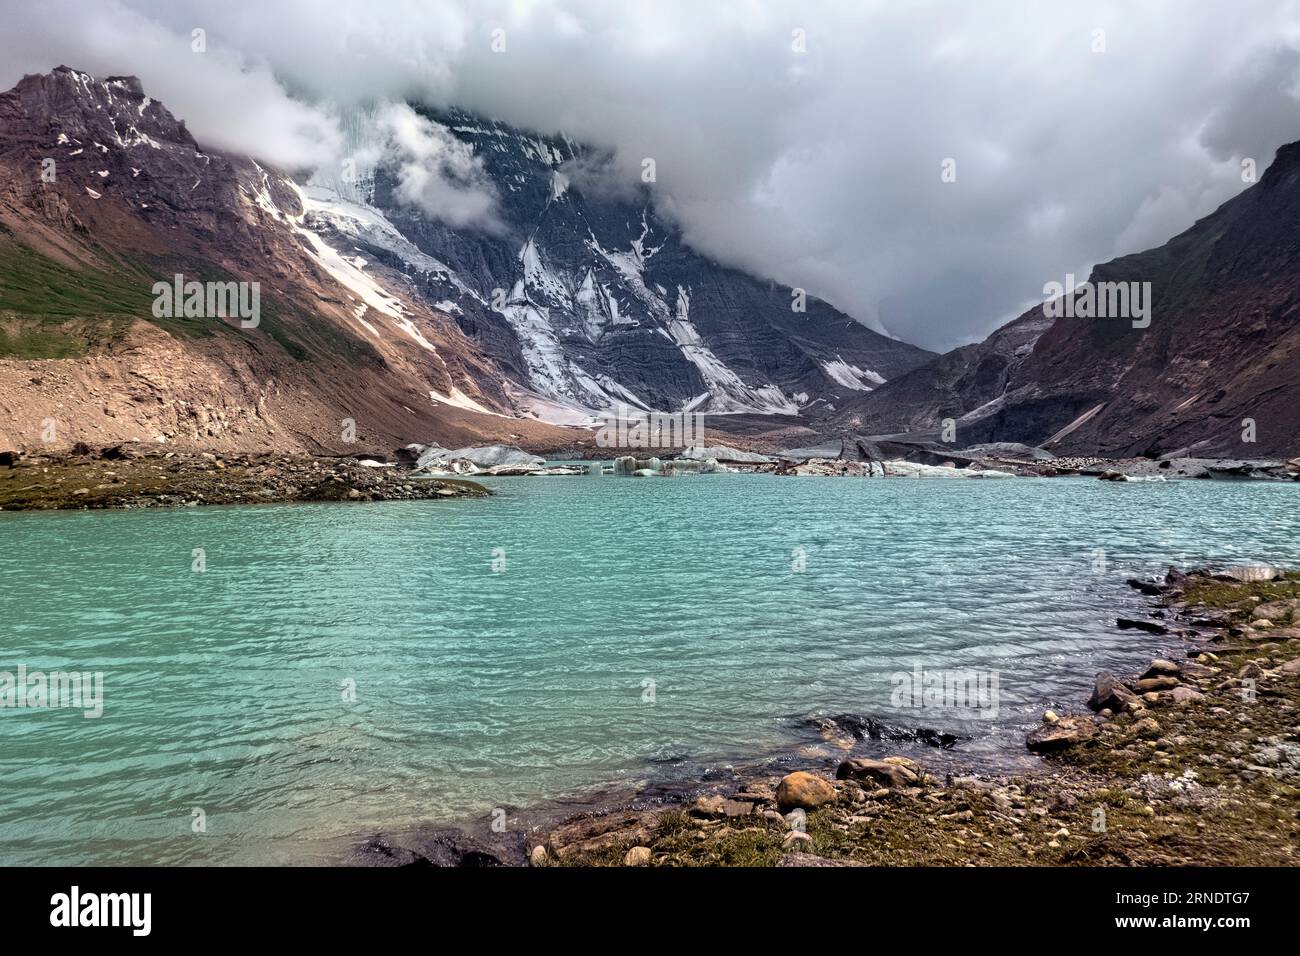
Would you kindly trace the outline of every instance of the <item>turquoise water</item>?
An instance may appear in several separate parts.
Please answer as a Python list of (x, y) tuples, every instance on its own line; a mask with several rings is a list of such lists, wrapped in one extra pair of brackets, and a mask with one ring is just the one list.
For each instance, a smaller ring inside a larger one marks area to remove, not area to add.
[[(1300, 490), (1293, 485), (1195, 482), (1119, 485), (1083, 479), (998, 481), (860, 480), (723, 475), (661, 480), (598, 478), (494, 479), (492, 500), (0, 515), (0, 667), (103, 671), (104, 715), (93, 720), (74, 710), (0, 710), (0, 863), (318, 862), (335, 858), (360, 835), (427, 822), (487, 819), (491, 811), (784, 752), (817, 740), (799, 719), (812, 712), (869, 714), (968, 733), (952, 756), (976, 763), (1023, 755), (1022, 736), (1046, 706), (1077, 709), (1098, 666), (1150, 659), (1153, 638), (1114, 629), (1115, 614), (1142, 610), (1123, 578), (1181, 562), (1257, 560), (1300, 563)], [(985, 668), (999, 675), (1000, 705), (995, 719), (890, 713), (891, 674), (914, 668)], [(193, 809), (204, 810), (206, 833), (192, 833)], [(206, 571), (192, 571), (194, 548), (205, 549)], [(356, 701), (343, 700), (346, 681), (355, 682)]]

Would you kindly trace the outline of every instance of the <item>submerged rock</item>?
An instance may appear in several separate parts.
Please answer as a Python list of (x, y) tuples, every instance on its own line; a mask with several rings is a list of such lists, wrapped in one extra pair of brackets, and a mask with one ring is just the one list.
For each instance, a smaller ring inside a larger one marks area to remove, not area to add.
[(925, 727), (912, 728), (895, 726), (880, 721), (873, 717), (845, 713), (829, 717), (815, 716), (808, 718), (808, 723), (820, 731), (824, 738), (829, 739), (846, 735), (859, 740), (884, 740), (917, 742), (944, 749), (950, 749), (959, 742), (971, 739), (967, 736)]
[(352, 862), (361, 865), (380, 866), (490, 867), (522, 865), (528, 858), (526, 841), (522, 832), (508, 832), (482, 840), (456, 828), (432, 828), (420, 832), (397, 846), (388, 837), (375, 836), (354, 850)]
[(1158, 635), (1168, 634), (1168, 629), (1165, 625), (1150, 621), (1122, 618), (1118, 618), (1116, 622), (1117, 626), (1121, 629), (1135, 629)]
[(1141, 579), (1131, 578), (1125, 582), (1128, 586), (1147, 596), (1156, 596), (1162, 593), (1162, 588), (1153, 582), (1140, 580)]

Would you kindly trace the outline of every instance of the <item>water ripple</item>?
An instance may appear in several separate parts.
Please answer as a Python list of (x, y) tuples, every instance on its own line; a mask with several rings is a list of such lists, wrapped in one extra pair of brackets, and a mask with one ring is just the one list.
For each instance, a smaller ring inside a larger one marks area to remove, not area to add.
[[(864, 481), (718, 476), (676, 480), (500, 479), (493, 500), (197, 509), (149, 512), (0, 515), (0, 613), (9, 626), (0, 649), (0, 668), (102, 670), (105, 714), (91, 720), (74, 711), (0, 709), (0, 863), (299, 862), (331, 858), (340, 841), (374, 828), (469, 818), (653, 774), (656, 767), (708, 766), (792, 748), (805, 739), (798, 718), (813, 711), (887, 714), (895, 675), (915, 668), (991, 668), (1000, 677), (997, 719), (950, 718), (944, 725), (972, 736), (956, 753), (974, 763), (1014, 752), (1044, 706), (1077, 707), (1097, 666), (1132, 666), (1152, 652), (1151, 638), (1113, 628), (1117, 607), (1141, 613), (1123, 578), (1180, 563), (1251, 559), (1296, 563), (1299, 521), (1293, 486), (1205, 482), (1121, 486), (1083, 480), (994, 482)], [(896, 722), (935, 724), (933, 714), (901, 714)], [(204, 548), (207, 571), (190, 570), (195, 548)], [(194, 808), (206, 814), (207, 833), (191, 830)]]

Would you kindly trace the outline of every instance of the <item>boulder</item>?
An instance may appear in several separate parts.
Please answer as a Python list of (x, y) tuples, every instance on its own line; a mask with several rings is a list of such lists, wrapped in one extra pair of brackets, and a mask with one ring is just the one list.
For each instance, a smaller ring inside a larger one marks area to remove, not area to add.
[(691, 807), (691, 812), (700, 816), (713, 817), (722, 817), (725, 798), (721, 794), (709, 793), (698, 796)]
[(782, 778), (778, 786), (776, 796), (778, 806), (784, 813), (799, 807), (806, 810), (814, 810), (833, 802), (836, 797), (835, 789), (831, 783), (823, 778), (804, 771), (796, 771)]
[(1260, 564), (1258, 565), (1245, 565), (1229, 567), (1223, 571), (1222, 575), (1228, 578), (1247, 583), (1270, 581), (1286, 577), (1282, 571), (1269, 565)]
[(1030, 734), (1026, 739), (1026, 745), (1029, 750), (1036, 753), (1052, 753), (1070, 748), (1093, 739), (1099, 732), (1096, 724), (1091, 718), (1080, 716), (1061, 717), (1055, 724), (1045, 724)]
[(1285, 619), (1300, 608), (1300, 600), (1289, 599), (1267, 602), (1254, 607), (1250, 615), (1255, 625), (1259, 626), (1259, 619), (1266, 619), (1272, 622)]
[(1088, 707), (1095, 711), (1107, 709), (1117, 712), (1122, 710), (1127, 703), (1136, 699), (1136, 695), (1110, 672), (1104, 671), (1097, 674), (1093, 691), (1088, 701)]
[(1190, 687), (1180, 686), (1173, 689), (1171, 693), (1172, 700), (1176, 704), (1186, 704), (1205, 698), (1203, 693)]
[(755, 804), (746, 800), (726, 799), (723, 805), (723, 815), (727, 818), (736, 818), (748, 816), (754, 813), (755, 809)]
[(1177, 664), (1171, 661), (1164, 659), (1154, 659), (1147, 669), (1141, 676), (1142, 679), (1146, 679), (1163, 676), (1168, 676), (1177, 677), (1181, 675), (1181, 667)]
[(596, 852), (617, 844), (650, 842), (657, 824), (657, 813), (628, 811), (581, 818), (562, 825), (550, 833), (549, 839), (550, 847), (561, 860), (576, 854)]
[(1198, 608), (1190, 623), (1195, 627), (1225, 628), (1231, 624), (1231, 615), (1225, 610), (1206, 608)]
[(652, 856), (652, 852), (648, 847), (642, 846), (634, 846), (627, 851), (623, 861), (624, 866), (638, 866), (647, 865), (651, 862)]
[(754, 803), (746, 800), (729, 799), (719, 794), (703, 794), (697, 798), (692, 807), (692, 812), (700, 816), (715, 817), (736, 818), (750, 815), (754, 809)]
[(1282, 675), (1289, 676), (1294, 676), (1300, 673), (1300, 658), (1296, 658), (1282, 664), (1277, 668), (1277, 672)]
[(1170, 676), (1160, 676), (1138, 680), (1135, 686), (1136, 691), (1141, 694), (1170, 690), (1180, 685), (1180, 679)]
[(1136, 735), (1146, 738), (1154, 738), (1158, 737), (1161, 731), (1160, 725), (1154, 718), (1146, 717), (1135, 722), (1132, 729)]
[(895, 789), (918, 786), (923, 781), (919, 766), (905, 758), (888, 758), (884, 760), (877, 760), (869, 758), (853, 758), (840, 763), (835, 776), (839, 779), (871, 782), (874, 786)]

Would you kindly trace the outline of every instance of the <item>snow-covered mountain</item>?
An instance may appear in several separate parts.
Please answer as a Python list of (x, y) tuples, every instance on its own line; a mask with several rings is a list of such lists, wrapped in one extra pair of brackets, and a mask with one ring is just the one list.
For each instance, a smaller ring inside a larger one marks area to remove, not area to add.
[[(700, 410), (721, 421), (759, 413), (796, 426), (831, 415), (838, 404), (922, 363), (930, 354), (873, 332), (810, 296), (805, 313), (792, 310), (792, 290), (710, 262), (685, 245), (640, 185), (611, 194), (590, 187), (588, 175), (602, 157), (562, 136), (544, 137), (459, 113), (419, 115), (403, 103), (393, 108), (420, 123), (421, 143), (449, 150), (493, 208), (480, 222), (459, 221), (411, 195), (410, 171), (384, 142), (358, 140), (358, 162), (343, 175), (298, 181), (262, 162), (206, 147), (133, 77), (98, 78), (61, 66), (49, 74), (28, 76), (0, 97), (0, 441), (21, 447), (39, 441), (37, 424), (55, 416), (67, 441), (151, 440), (210, 447), (347, 448), (348, 422), (376, 448), (428, 440), (454, 447), (499, 440), (556, 450), (592, 437), (572, 428), (619, 404), (661, 411)], [(260, 286), (261, 320), (247, 328), (226, 312), (175, 317), (154, 311), (154, 287), (178, 275), (205, 284), (244, 282)]]
[(565, 420), (623, 404), (666, 411), (693, 410), (714, 414), (824, 415), (840, 400), (917, 367), (930, 353), (873, 332), (816, 298), (807, 297), (804, 311), (795, 310), (795, 291), (707, 260), (684, 244), (678, 231), (657, 214), (650, 192), (642, 183), (612, 187), (600, 179), (613, 168), (605, 156), (562, 135), (544, 136), (458, 111), (422, 114), (422, 119), (449, 133), (471, 153), (497, 195), (497, 229), (454, 227), (428, 215), (402, 193), (399, 170), (382, 156), (344, 183), (317, 178), (309, 192), (312, 220), (351, 254), (379, 258), (415, 279), (429, 304), (452, 315), (486, 355), (510, 371), (519, 405), (540, 417)]

